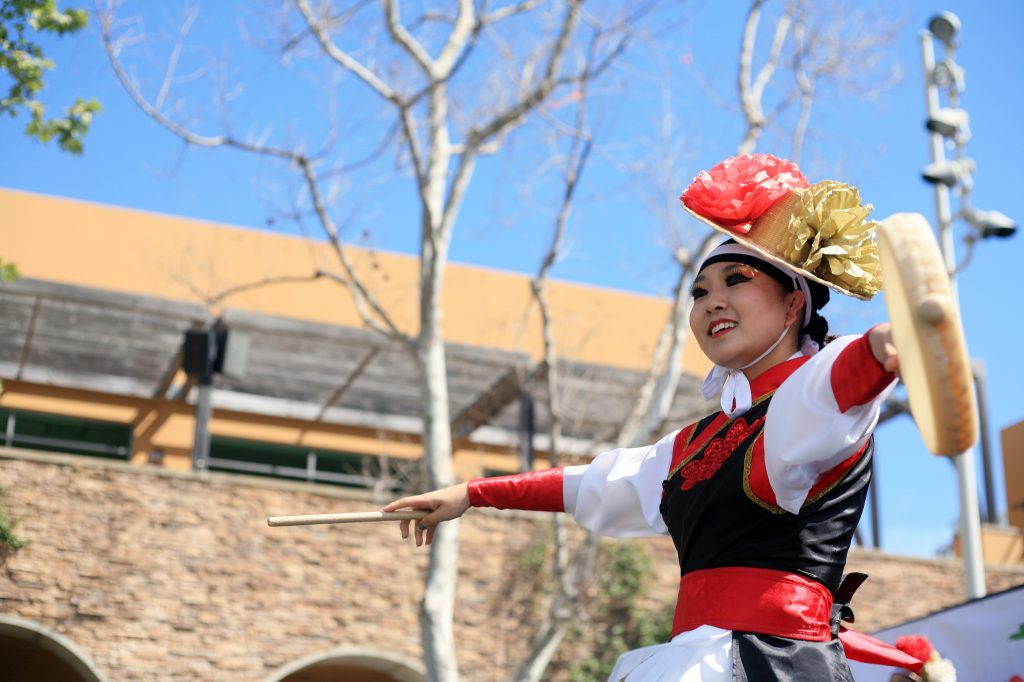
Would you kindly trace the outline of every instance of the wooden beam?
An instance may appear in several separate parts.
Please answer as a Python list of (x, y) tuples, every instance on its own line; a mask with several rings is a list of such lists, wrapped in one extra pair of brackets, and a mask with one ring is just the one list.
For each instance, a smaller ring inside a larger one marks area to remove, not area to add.
[(486, 391), (481, 394), (452, 420), (451, 430), (453, 438), (462, 438), (467, 437), (477, 428), (487, 423), (498, 414), (509, 404), (518, 397), (520, 388), (519, 368), (512, 367), (507, 371)]
[(65, 301), (93, 306), (103, 309), (113, 308), (135, 310), (143, 310), (154, 316), (192, 320), (205, 318), (207, 309), (200, 304), (174, 300), (145, 295), (125, 293), (108, 290), (23, 277), (4, 285), (5, 292), (42, 296), (47, 299)]
[(153, 393), (153, 398), (164, 398), (174, 378), (178, 371), (182, 367), (183, 355), (183, 350), (180, 346), (167, 366), (160, 379)]
[(466, 438), (481, 426), (489, 423), (510, 404), (518, 399), (523, 386), (546, 375), (547, 367), (545, 363), (541, 363), (528, 372), (520, 367), (513, 367), (507, 370), (489, 389), (482, 393), (459, 413), (452, 421), (451, 431), (454, 438)]
[(356, 367), (349, 375), (344, 382), (328, 399), (324, 401), (319, 410), (315, 419), (316, 422), (321, 421), (326, 411), (337, 402), (359, 377), (373, 359), (377, 356), (380, 351), (380, 347), (373, 347), (362, 359)]
[(22, 347), (15, 379), (20, 380), (27, 362), (30, 351), (41, 304), (41, 297), (35, 296), (30, 317)]

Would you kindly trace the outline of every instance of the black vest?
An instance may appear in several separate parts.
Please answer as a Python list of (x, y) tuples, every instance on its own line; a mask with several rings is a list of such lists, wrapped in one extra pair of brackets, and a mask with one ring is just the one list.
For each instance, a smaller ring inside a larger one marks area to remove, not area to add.
[[(834, 594), (840, 583), (848, 551), (865, 504), (871, 473), (872, 440), (858, 453), (822, 476), (823, 480), (813, 488), (799, 514), (792, 514), (776, 506), (770, 492), (766, 495), (762, 443), (765, 418), (773, 392), (760, 398), (747, 413), (729, 421), (722, 412), (713, 414), (678, 433), (672, 466), (664, 487), (661, 511), (677, 550), (681, 573), (717, 567), (756, 567), (797, 573), (824, 583)], [(814, 438), (813, 425), (808, 425), (807, 438)]]

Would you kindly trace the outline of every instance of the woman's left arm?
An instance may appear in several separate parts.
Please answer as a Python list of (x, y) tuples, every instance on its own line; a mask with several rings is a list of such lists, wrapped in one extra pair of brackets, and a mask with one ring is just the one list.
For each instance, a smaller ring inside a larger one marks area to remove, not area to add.
[(874, 327), (862, 336), (841, 337), (830, 343), (789, 377), (776, 391), (768, 410), (764, 435), (765, 462), (768, 478), (780, 507), (797, 514), (808, 493), (822, 474), (855, 454), (865, 446), (877, 423), (881, 406), (895, 387), (896, 377), (892, 370), (898, 368), (898, 358), (892, 345), (888, 323)]
[(896, 347), (893, 341), (890, 323), (881, 323), (872, 328), (868, 333), (869, 344), (874, 357), (887, 373), (898, 373), (899, 367), (899, 361)]

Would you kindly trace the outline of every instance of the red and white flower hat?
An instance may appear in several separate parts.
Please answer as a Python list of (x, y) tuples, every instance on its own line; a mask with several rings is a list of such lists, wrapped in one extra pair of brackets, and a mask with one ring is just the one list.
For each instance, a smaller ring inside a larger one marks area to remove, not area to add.
[(875, 231), (878, 223), (865, 220), (873, 207), (869, 204), (862, 207), (858, 190), (850, 185), (828, 180), (810, 185), (795, 163), (767, 154), (753, 154), (730, 158), (699, 174), (680, 196), (684, 209), (699, 220), (761, 254), (767, 260), (847, 295), (867, 300), (881, 289), (881, 277)]

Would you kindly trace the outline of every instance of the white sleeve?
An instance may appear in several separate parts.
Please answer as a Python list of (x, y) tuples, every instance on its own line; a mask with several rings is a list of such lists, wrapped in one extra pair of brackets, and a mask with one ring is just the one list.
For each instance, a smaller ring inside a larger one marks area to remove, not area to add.
[(667, 528), (661, 516), (662, 485), (669, 471), (676, 431), (652, 445), (636, 448), (623, 448), (601, 453), (588, 465), (565, 467), (563, 489), (565, 509), (583, 527), (603, 535), (618, 537), (636, 537), (667, 534)]
[(844, 336), (833, 341), (798, 369), (778, 388), (768, 408), (764, 433), (764, 450), (767, 475), (779, 507), (797, 514), (820, 475), (848, 458), (863, 446), (876, 426), (882, 404), (895, 388), (895, 380), (868, 403), (840, 412), (831, 384), (832, 366), (840, 352), (859, 336)]

